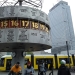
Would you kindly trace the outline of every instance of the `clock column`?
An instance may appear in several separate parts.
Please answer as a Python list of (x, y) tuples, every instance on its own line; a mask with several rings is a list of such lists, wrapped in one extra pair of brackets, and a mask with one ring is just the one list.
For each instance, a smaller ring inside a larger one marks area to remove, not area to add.
[(25, 58), (25, 54), (26, 56), (25, 52), (24, 52), (20, 50), (16, 50), (15, 52), (12, 52), (12, 64), (11, 62), (12, 66), (15, 64), (17, 63), (15, 62), (20, 62), (20, 66), (22, 67), (22, 74), (24, 75), (24, 70)]

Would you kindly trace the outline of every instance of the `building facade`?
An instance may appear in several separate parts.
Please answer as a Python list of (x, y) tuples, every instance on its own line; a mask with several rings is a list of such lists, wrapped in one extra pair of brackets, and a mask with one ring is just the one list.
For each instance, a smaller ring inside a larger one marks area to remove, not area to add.
[(51, 31), (51, 35), (52, 47), (51, 51), (53, 54), (57, 53), (61, 53), (60, 52), (67, 49), (66, 42), (67, 41), (69, 51), (70, 50), (74, 50), (75, 46), (74, 48), (74, 31), (72, 21), (70, 7), (67, 2), (61, 1), (60, 2), (53, 6), (50, 10), (48, 16), (49, 16)]

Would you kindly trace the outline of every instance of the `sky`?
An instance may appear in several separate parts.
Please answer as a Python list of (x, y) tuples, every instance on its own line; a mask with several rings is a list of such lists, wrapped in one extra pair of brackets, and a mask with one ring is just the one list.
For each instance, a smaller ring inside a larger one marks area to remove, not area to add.
[[(42, 11), (43, 11), (48, 14), (50, 9), (57, 3), (60, 1), (62, 0), (44, 0), (43, 1), (43, 6)], [(74, 35), (75, 33), (75, 21), (74, 23), (75, 17), (75, 8), (74, 10), (75, 4), (75, 0), (63, 0), (61, 1), (65, 1), (69, 3), (68, 4), (70, 7), (72, 18), (73, 25), (74, 31)]]
[[(57, 3), (60, 1), (62, 0), (44, 0), (43, 1), (43, 6), (42, 11), (43, 11), (48, 14), (50, 9)], [(72, 19), (74, 31), (74, 36), (75, 34), (75, 20), (74, 22), (75, 18), (75, 8), (74, 10), (75, 4), (75, 0), (63, 0), (61, 1), (65, 1), (69, 3), (68, 4), (70, 7)], [(47, 51), (44, 52), (49, 52), (50, 54), (51, 50), (47, 50)]]

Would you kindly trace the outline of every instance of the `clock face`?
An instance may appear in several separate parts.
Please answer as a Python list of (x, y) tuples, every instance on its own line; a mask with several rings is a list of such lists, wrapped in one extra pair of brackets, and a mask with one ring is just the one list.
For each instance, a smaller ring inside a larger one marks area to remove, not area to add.
[(26, 52), (23, 52), (23, 56), (27, 55), (26, 54)]
[(15, 57), (16, 53), (14, 52), (12, 52), (12, 57)]

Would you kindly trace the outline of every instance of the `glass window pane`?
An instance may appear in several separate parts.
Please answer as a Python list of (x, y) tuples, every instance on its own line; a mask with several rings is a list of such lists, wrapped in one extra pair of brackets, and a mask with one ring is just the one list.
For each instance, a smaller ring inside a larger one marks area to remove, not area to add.
[(1, 58), (0, 62), (0, 66), (4, 66), (4, 58)]

